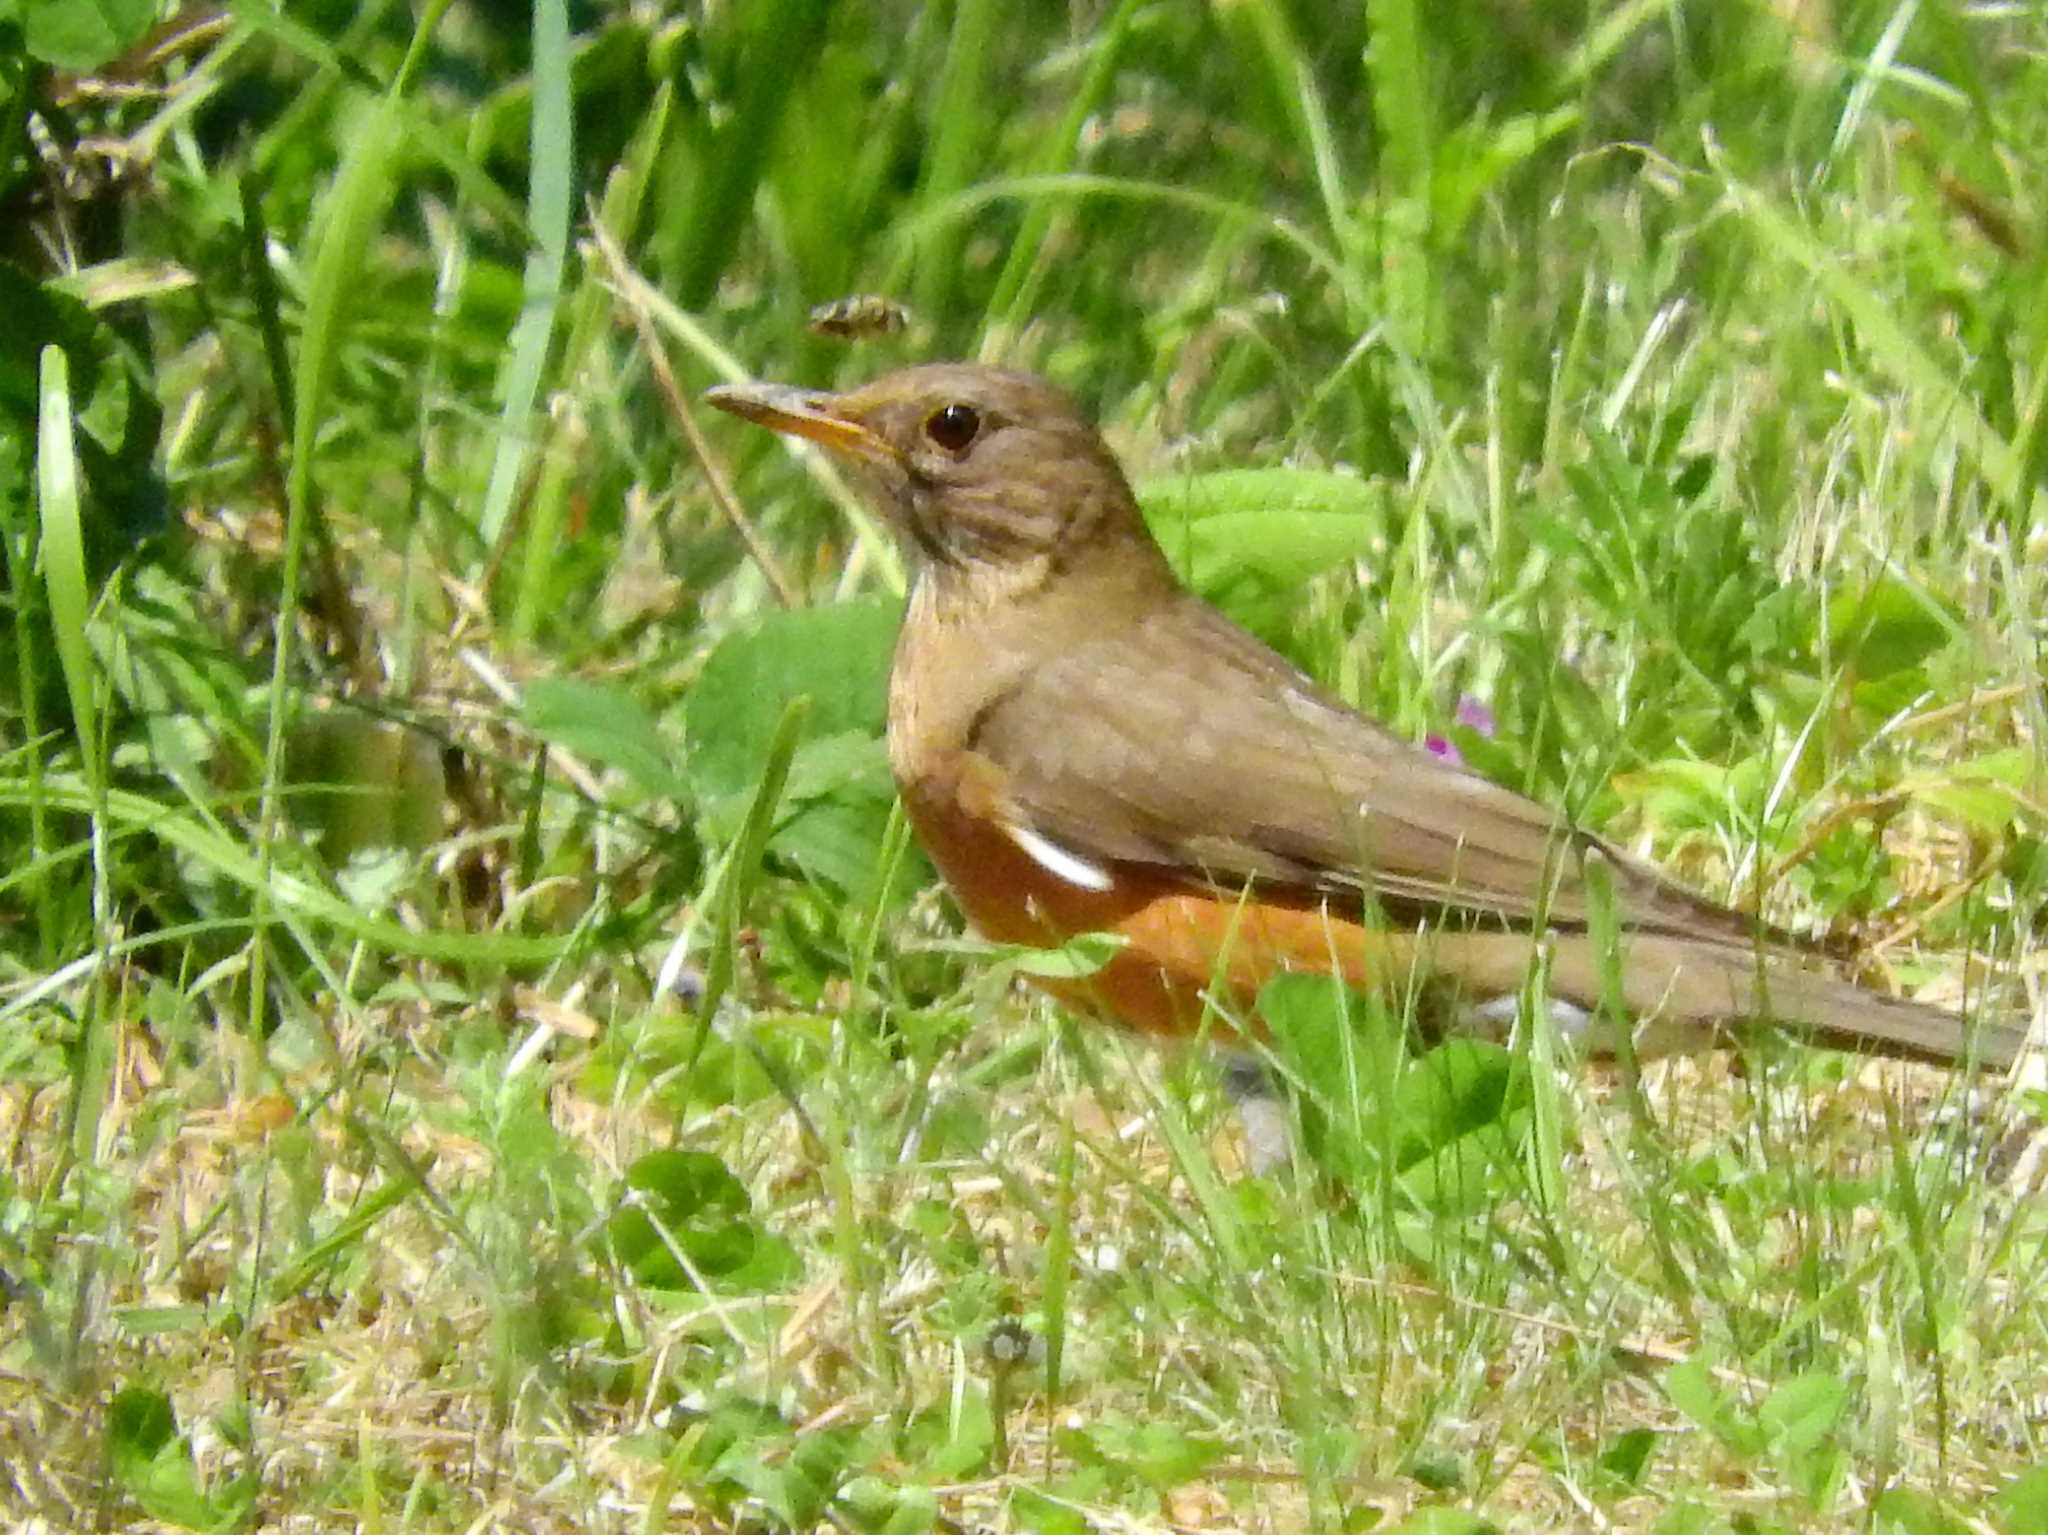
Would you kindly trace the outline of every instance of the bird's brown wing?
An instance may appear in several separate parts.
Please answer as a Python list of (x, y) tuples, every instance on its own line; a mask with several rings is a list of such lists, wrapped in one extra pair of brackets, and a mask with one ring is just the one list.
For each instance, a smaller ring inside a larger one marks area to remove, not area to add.
[(1692, 895), (1599, 839), (1571, 830), (1549, 809), (1401, 740), (1339, 702), (1258, 641), (1192, 598), (1183, 598), (1038, 666), (981, 712), (967, 746), (994, 767), (1010, 810), (1034, 833), (1087, 860), (1162, 866), (1226, 888), (1249, 881), (1316, 894), (1356, 894), (1368, 885), (1386, 900), (1489, 912), (1516, 923), (1578, 924), (1587, 916), (1581, 869), (1589, 856), (1608, 860), (1622, 920), (1634, 928), (1729, 943), (1753, 942), (1753, 923)]

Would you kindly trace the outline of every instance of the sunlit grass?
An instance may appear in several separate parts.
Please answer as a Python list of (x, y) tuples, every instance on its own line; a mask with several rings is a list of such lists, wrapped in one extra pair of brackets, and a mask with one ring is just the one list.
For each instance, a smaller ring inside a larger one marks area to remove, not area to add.
[[(19, 855), (0, 878), (2, 1507), (59, 1526), (355, 1520), (366, 1527), (1210, 1528), (2033, 1529), (2042, 1523), (2042, 1231), (2025, 1146), (2039, 1106), (2024, 1088), (1767, 1042), (1635, 1071), (1572, 1061), (1558, 1038), (1426, 1055), (1398, 1034), (1409, 1000), (1316, 999), (1270, 1060), (1303, 1150), (1255, 1173), (1209, 1051), (1156, 1051), (1031, 1000), (1010, 955), (965, 940), (889, 805), (878, 692), (900, 569), (824, 467), (717, 419), (700, 424), (738, 505), (718, 506), (648, 370), (650, 336), (688, 396), (731, 373), (829, 385), (927, 355), (979, 356), (1049, 372), (1095, 411), (1196, 583), (1364, 708), (1603, 828), (1710, 892), (1835, 935), (1873, 983), (2008, 1014), (2038, 1006), (2048, 790), (2039, 666), (2048, 573), (2040, 208), (2022, 168), (2048, 150), (2048, 37), (2030, 12), (1618, 6), (1582, 18), (1381, 3), (1325, 17), (1273, 4), (1016, 15), (985, 2), (872, 17), (792, 0), (668, 16), (540, 3), (518, 28), (459, 4), (231, 18), (151, 76), (170, 93), (70, 101), (68, 122), (134, 149), (107, 218), (58, 217), (24, 129), (0, 139), (10, 285), (25, 337), (63, 347), (69, 387), (2, 355), (0, 450), (12, 612), (0, 665), (0, 813)], [(849, 347), (805, 328), (811, 305), (869, 289), (912, 305), (908, 332)], [(92, 312), (44, 296), (64, 241), (97, 293), (142, 292)]]

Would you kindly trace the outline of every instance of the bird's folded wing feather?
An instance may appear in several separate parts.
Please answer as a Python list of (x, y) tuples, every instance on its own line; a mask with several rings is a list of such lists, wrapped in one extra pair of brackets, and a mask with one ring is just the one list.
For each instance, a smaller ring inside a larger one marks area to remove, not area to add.
[(1386, 898), (1494, 913), (1512, 922), (1582, 923), (1587, 915), (1581, 868), (1588, 855), (1609, 861), (1622, 920), (1634, 927), (1729, 943), (1754, 942), (1747, 920), (1693, 896), (1618, 850), (1568, 828), (1553, 811), (1414, 747), (1343, 705), (1258, 641), (1190, 598), (1073, 648), (1031, 672), (980, 714), (968, 747), (997, 770), (1010, 809), (1034, 831), (1087, 859), (1165, 867), (1226, 888), (1254, 880), (1312, 895), (1356, 894), (1368, 885)]

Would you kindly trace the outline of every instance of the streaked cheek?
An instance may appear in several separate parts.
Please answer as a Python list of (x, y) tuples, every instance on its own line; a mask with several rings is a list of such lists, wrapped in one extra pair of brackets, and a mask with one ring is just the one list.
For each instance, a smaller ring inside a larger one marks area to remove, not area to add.
[(899, 465), (865, 461), (848, 464), (848, 474), (857, 491), (869, 502), (892, 513), (898, 512), (906, 503), (911, 493), (910, 479)]

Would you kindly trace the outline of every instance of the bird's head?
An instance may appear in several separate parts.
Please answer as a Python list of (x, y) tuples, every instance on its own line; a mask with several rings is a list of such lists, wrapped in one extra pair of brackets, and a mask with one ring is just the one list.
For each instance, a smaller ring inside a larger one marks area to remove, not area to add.
[(1100, 548), (1136, 543), (1152, 547), (1123, 472), (1095, 429), (1066, 395), (1035, 375), (968, 364), (932, 364), (892, 372), (842, 394), (756, 384), (716, 387), (705, 397), (723, 410), (824, 446), (851, 469), (866, 499), (934, 576), (991, 571), (1015, 578), (1039, 578)]

